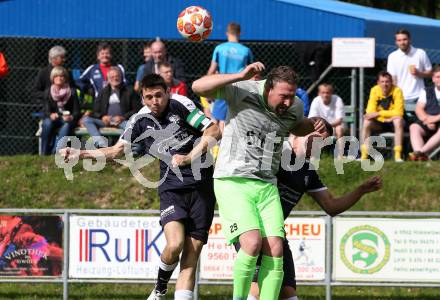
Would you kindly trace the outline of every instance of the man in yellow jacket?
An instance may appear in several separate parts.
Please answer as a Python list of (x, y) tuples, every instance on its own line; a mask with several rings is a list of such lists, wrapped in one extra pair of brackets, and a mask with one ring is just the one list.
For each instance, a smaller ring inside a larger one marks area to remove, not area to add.
[(371, 89), (363, 124), (361, 152), (361, 159), (368, 159), (368, 149), (365, 140), (370, 136), (372, 131), (377, 132), (385, 132), (394, 131), (394, 160), (397, 162), (403, 162), (402, 155), (401, 157), (404, 128), (404, 122), (403, 118), (404, 110), (404, 102), (402, 90), (393, 84), (391, 74), (385, 71), (380, 71), (377, 77), (377, 84)]

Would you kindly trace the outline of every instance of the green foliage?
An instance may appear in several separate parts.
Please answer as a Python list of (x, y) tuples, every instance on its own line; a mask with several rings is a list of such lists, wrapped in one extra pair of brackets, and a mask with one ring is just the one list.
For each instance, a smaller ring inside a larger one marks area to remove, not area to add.
[(343, 2), (347, 2), (355, 4), (394, 11), (399, 12), (417, 15), (432, 18), (439, 18), (439, 9), (440, 3), (436, 0), (426, 0), (412, 1), (390, 0), (386, 1), (380, 0), (342, 0)]

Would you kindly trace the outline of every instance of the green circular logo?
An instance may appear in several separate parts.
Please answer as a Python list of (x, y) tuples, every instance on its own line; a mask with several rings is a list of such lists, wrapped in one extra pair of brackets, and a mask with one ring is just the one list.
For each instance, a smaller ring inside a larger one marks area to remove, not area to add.
[(389, 260), (390, 256), (390, 243), (386, 235), (376, 227), (368, 225), (352, 227), (342, 238), (340, 245), (340, 251), (341, 259), (346, 266), (353, 272), (363, 274), (372, 274), (377, 272), (383, 268)]

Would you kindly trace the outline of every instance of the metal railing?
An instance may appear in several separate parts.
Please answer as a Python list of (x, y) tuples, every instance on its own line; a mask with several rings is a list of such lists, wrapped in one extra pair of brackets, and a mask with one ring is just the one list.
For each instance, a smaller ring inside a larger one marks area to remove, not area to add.
[[(91, 214), (96, 215), (136, 215), (159, 216), (159, 210), (128, 210), (106, 209), (12, 209), (0, 209), (0, 214), (12, 214), (17, 215), (28, 214), (32, 215), (49, 214), (62, 215), (64, 219), (63, 236), (63, 247), (64, 251), (63, 264), (63, 272), (61, 278), (55, 278), (51, 279), (38, 277), (19, 278), (15, 277), (5, 278), (0, 278), (0, 283), (4, 282), (27, 283), (63, 283), (63, 299), (67, 300), (69, 296), (69, 283), (146, 283), (153, 284), (156, 280), (148, 279), (143, 280), (123, 279), (81, 279), (69, 278), (69, 250), (70, 246), (69, 217), (73, 215)], [(340, 281), (336, 281), (332, 279), (333, 265), (333, 218), (320, 211), (293, 211), (290, 215), (295, 217), (300, 216), (311, 216), (324, 217), (326, 226), (325, 234), (326, 254), (325, 266), (326, 264), (325, 279), (320, 281), (298, 281), (297, 284), (307, 286), (325, 286), (326, 300), (332, 300), (332, 287), (337, 286), (368, 286), (391, 287), (440, 287), (439, 283), (411, 282), (390, 282)], [(340, 214), (339, 217), (379, 217), (394, 218), (398, 217), (409, 218), (440, 218), (440, 212), (401, 212), (353, 211)], [(232, 280), (206, 280), (200, 279), (200, 269), (198, 268), (196, 275), (196, 282), (194, 292), (195, 299), (199, 299), (199, 285), (232, 285)]]

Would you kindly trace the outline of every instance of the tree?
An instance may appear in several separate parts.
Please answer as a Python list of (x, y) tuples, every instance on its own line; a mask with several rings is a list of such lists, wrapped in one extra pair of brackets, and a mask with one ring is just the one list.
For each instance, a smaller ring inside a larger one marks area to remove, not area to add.
[(438, 0), (425, 0), (413, 1), (391, 0), (384, 1), (380, 0), (342, 0), (343, 2), (347, 2), (376, 8), (385, 9), (393, 11), (411, 14), (432, 18), (440, 18), (440, 4)]

